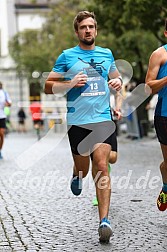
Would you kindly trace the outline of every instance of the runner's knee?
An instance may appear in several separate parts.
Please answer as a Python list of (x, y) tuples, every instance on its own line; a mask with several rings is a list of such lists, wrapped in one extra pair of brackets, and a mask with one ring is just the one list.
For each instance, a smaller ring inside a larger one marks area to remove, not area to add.
[(117, 159), (117, 153), (115, 152), (111, 152), (109, 159), (109, 163), (113, 164), (116, 163)]
[(97, 171), (98, 173), (99, 171), (103, 173), (103, 175), (107, 175), (108, 173), (108, 166), (107, 162), (103, 161), (99, 160), (101, 161), (99, 161), (96, 163)]

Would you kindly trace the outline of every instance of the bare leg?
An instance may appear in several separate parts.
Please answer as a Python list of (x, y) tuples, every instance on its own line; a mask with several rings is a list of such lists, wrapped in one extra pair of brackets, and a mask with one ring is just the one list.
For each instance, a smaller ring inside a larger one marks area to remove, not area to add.
[(93, 153), (93, 157), (92, 172), (93, 178), (95, 182), (96, 189), (96, 193), (99, 204), (98, 203), (99, 216), (100, 222), (104, 217), (108, 217), (109, 208), (110, 202), (111, 188), (110, 181), (110, 177), (108, 171), (108, 165), (109, 155), (111, 150), (111, 146), (107, 144), (99, 144), (101, 145), (97, 148), (95, 150)]
[(73, 172), (73, 177), (71, 181), (71, 189), (72, 193), (76, 196), (79, 196), (81, 194), (82, 190), (82, 178), (86, 177), (87, 174), (89, 170), (89, 156), (84, 157), (86, 156), (77, 155), (73, 154), (74, 163)]
[(160, 169), (162, 177), (163, 187), (158, 197), (157, 202), (157, 206), (160, 211), (165, 211), (167, 208), (167, 193), (166, 189), (167, 181), (167, 145), (165, 145), (161, 144), (161, 148), (164, 160), (163, 161), (160, 165)]
[(116, 163), (117, 159), (117, 152), (116, 151), (112, 151), (111, 149), (109, 157), (109, 163), (112, 164)]
[[(111, 170), (110, 163), (111, 164), (114, 164), (117, 160), (117, 152), (116, 151), (112, 151), (111, 149), (109, 157), (109, 162), (110, 164), (108, 164), (108, 171), (110, 174)], [(97, 197), (95, 197), (92, 202), (94, 206), (98, 206), (98, 202)]]
[(89, 170), (89, 165), (90, 161), (89, 156), (85, 156), (77, 155), (73, 154), (74, 166), (73, 170), (74, 175), (79, 176), (79, 172), (83, 173), (82, 174), (82, 178), (86, 177), (87, 174)]
[(5, 129), (4, 128), (0, 128), (0, 149), (1, 151), (4, 141), (4, 137)]
[(165, 145), (161, 144), (161, 148), (164, 160), (161, 164), (160, 166), (161, 176), (162, 174), (162, 179), (163, 183), (167, 183), (167, 145)]

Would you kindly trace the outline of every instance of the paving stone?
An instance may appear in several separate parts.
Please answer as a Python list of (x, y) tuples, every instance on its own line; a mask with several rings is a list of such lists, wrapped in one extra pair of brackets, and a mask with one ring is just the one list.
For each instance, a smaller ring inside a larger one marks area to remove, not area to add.
[[(69, 188), (72, 171), (72, 160), (67, 137), (65, 136), (60, 143), (56, 146), (56, 141), (58, 142), (62, 135), (53, 133), (45, 141), (45, 153), (39, 159), (40, 153), (34, 151), (34, 144), (38, 149), (39, 144), (31, 133), (24, 134), (10, 133), (5, 140), (3, 152), (4, 159), (0, 163), (1, 174), (0, 181), (0, 252), (17, 252), (21, 251), (32, 252), (38, 251), (45, 252), (49, 251), (82, 252), (120, 251), (127, 252), (135, 252), (139, 251), (144, 252), (166, 252), (167, 240), (165, 237), (167, 226), (167, 217), (166, 212), (161, 212), (156, 209), (156, 199), (161, 188), (161, 176), (159, 170), (159, 165), (162, 159), (159, 144), (156, 139), (148, 138), (133, 141), (126, 139), (123, 135), (118, 138), (119, 148), (119, 155), (117, 163), (112, 166), (111, 181), (112, 179), (112, 194), (109, 218), (111, 221), (114, 233), (110, 243), (106, 245), (100, 244), (98, 240), (98, 226), (99, 224), (97, 207), (92, 206), (92, 200), (95, 195), (95, 190), (90, 171), (84, 182), (84, 187), (81, 196), (77, 197), (73, 196)], [(28, 168), (27, 153), (27, 149), (34, 159), (33, 154), (37, 156), (37, 161)], [(21, 157), (23, 161), (25, 156), (25, 165), (19, 166), (17, 160)]]

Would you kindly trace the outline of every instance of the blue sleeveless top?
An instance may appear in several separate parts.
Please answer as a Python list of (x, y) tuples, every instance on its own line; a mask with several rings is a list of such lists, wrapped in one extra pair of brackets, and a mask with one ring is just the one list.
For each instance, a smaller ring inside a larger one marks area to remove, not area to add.
[[(167, 85), (163, 87), (158, 93), (158, 100), (155, 111), (155, 115), (158, 116), (162, 116), (167, 117)], [(157, 79), (160, 79), (166, 76), (167, 76), (167, 61), (160, 67), (157, 77)], [(165, 49), (167, 53), (167, 44), (163, 46)]]

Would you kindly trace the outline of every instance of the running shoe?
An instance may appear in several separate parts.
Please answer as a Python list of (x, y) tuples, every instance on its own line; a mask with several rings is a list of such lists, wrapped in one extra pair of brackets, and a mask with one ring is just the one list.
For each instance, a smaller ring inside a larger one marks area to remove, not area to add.
[(72, 180), (71, 181), (71, 189), (72, 193), (76, 196), (79, 196), (81, 194), (82, 190), (82, 179), (77, 176), (73, 176)]
[(157, 202), (157, 206), (160, 211), (165, 211), (167, 208), (167, 193), (166, 193), (161, 190), (161, 191), (158, 197)]
[(110, 238), (113, 234), (112, 229), (110, 223), (107, 218), (103, 218), (100, 223), (98, 231), (99, 235), (99, 241), (102, 243), (109, 243)]
[(93, 206), (98, 206), (98, 201), (96, 196), (92, 201)]

